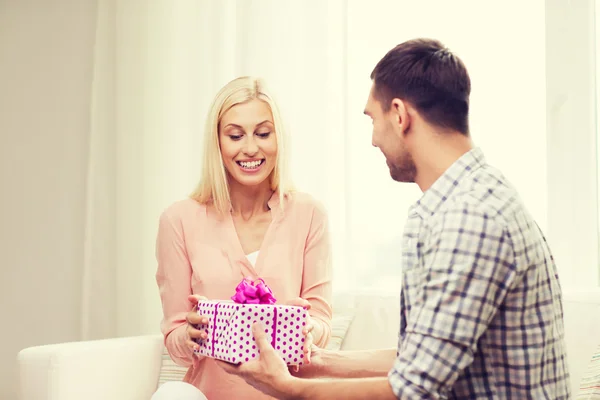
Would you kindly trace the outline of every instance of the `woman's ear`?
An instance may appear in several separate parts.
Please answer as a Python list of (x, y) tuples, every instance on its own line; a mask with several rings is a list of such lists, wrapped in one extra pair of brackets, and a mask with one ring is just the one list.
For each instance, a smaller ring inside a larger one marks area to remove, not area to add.
[(408, 104), (404, 101), (398, 98), (393, 98), (391, 104), (391, 109), (390, 111), (393, 115), (393, 120), (398, 132), (402, 135), (406, 134), (409, 130), (411, 122), (411, 116), (408, 109)]

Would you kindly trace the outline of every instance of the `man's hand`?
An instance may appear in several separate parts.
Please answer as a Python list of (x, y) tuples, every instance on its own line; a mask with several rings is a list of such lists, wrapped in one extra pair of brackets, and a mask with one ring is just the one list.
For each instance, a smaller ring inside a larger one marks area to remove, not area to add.
[[(268, 395), (283, 400), (293, 400), (312, 399), (316, 400), (341, 398), (350, 400), (371, 398), (385, 400), (397, 399), (385, 374), (376, 378), (352, 379), (313, 379), (309, 380), (296, 378), (291, 376), (285, 363), (276, 352), (265, 335), (264, 326), (257, 322), (253, 327), (253, 333), (260, 352), (258, 359), (237, 366), (221, 361), (215, 361), (226, 372), (240, 376), (250, 385)], [(338, 352), (331, 352), (317, 348), (311, 364), (301, 368), (299, 374), (316, 375), (321, 357), (328, 359), (330, 354), (334, 356)], [(368, 368), (379, 363), (379, 355), (388, 355), (388, 350), (371, 352), (362, 352), (369, 357), (357, 357), (356, 360), (367, 361)], [(350, 366), (356, 364), (351, 356), (347, 358)], [(385, 360), (386, 365), (391, 360)]]
[(250, 385), (268, 395), (278, 398), (284, 399), (289, 398), (289, 392), (286, 392), (286, 388), (293, 379), (296, 379), (291, 376), (285, 363), (272, 347), (266, 336), (264, 326), (260, 323), (255, 323), (252, 328), (254, 337), (259, 350), (259, 359), (238, 365), (233, 365), (229, 363), (221, 361), (215, 361), (222, 369), (231, 374), (238, 375)]

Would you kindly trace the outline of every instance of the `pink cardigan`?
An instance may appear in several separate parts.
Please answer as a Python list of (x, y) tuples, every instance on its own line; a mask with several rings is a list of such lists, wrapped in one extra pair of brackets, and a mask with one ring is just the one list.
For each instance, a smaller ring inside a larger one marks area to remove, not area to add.
[(189, 199), (176, 202), (163, 212), (160, 218), (156, 249), (158, 265), (156, 276), (162, 302), (164, 316), (161, 327), (169, 354), (176, 363), (190, 367), (184, 379), (199, 388), (209, 399), (271, 399), (248, 385), (239, 378), (226, 374), (209, 358), (201, 359), (199, 368), (192, 367), (191, 353), (185, 343), (186, 315), (192, 308), (186, 297), (191, 294), (199, 294), (211, 299), (228, 299), (234, 294), (236, 286), (244, 276), (260, 277), (270, 286), (279, 304), (301, 296), (312, 304), (310, 314), (316, 324), (321, 324), (323, 335), (315, 340), (315, 344), (325, 346), (330, 338), (332, 313), (331, 302), (332, 273), (330, 240), (326, 214), (321, 206), (309, 195), (296, 192), (286, 196), (283, 211), (279, 204), (278, 193), (274, 194), (268, 203), (272, 214), (272, 222), (266, 233), (254, 269), (246, 258), (236, 232), (231, 215), (218, 216), (214, 210)]

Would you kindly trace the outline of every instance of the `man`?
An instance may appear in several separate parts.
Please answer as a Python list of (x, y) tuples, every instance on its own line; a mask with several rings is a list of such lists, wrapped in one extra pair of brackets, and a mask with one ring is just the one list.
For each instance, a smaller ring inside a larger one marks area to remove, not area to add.
[(401, 294), (401, 324), (397, 351), (332, 352), (316, 349), (311, 364), (302, 368), (298, 375), (322, 379), (303, 379), (292, 376), (270, 345), (259, 324), (253, 332), (261, 351), (260, 360), (237, 366), (221, 363), (222, 367), (268, 394), (282, 399), (441, 399), (570, 399), (569, 376), (565, 352), (561, 292), (556, 269), (550, 250), (540, 230), (521, 202), (515, 190), (500, 172), (487, 164), (481, 150), (472, 146), (468, 123), (470, 80), (463, 62), (436, 40), (417, 39), (400, 44), (386, 54), (371, 73), (372, 87), (364, 112), (373, 120), (373, 144), (383, 152), (394, 181), (416, 183), (425, 194), (410, 210), (403, 237), (403, 278)]

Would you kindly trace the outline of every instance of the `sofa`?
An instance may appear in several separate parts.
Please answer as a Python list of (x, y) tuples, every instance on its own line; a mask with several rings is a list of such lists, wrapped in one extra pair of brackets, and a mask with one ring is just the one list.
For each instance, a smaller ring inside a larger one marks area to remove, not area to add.
[[(149, 400), (153, 392), (163, 383), (170, 380), (181, 380), (186, 369), (173, 364), (164, 348), (162, 336), (158, 334), (37, 346), (22, 350), (18, 355), (20, 400)], [(332, 338), (328, 347), (335, 349), (353, 350), (396, 347), (399, 323), (399, 300), (397, 295), (386, 295), (370, 293), (337, 294), (333, 301), (334, 315), (332, 323)]]
[[(21, 351), (18, 356), (20, 400), (148, 400), (159, 385), (171, 380), (181, 380), (186, 369), (174, 364), (167, 355), (160, 333), (140, 336), (47, 345), (28, 348)], [(399, 324), (399, 296), (395, 294), (353, 292), (335, 295), (333, 303), (334, 313), (332, 324), (332, 338), (328, 347), (335, 349), (354, 350), (396, 347)], [(565, 322), (573, 391), (573, 398), (577, 400), (600, 400), (600, 319), (597, 314), (600, 310), (600, 303), (575, 301), (565, 303)]]

